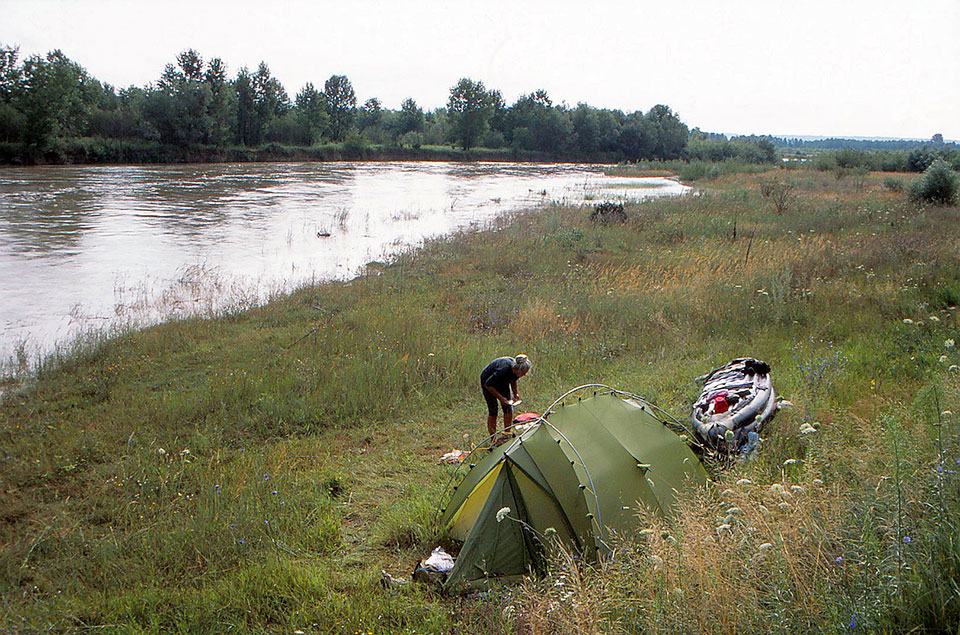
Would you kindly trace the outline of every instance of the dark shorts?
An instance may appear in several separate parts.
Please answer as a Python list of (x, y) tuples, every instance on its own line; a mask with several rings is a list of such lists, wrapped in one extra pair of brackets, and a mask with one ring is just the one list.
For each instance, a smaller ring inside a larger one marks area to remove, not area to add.
[[(486, 402), (489, 416), (496, 417), (498, 413), (498, 406), (501, 405), (498, 399), (492, 394), (481, 384), (481, 391)], [(502, 395), (509, 398), (510, 391), (509, 387), (503, 390), (498, 387), (494, 387)], [(504, 413), (512, 415), (512, 407), (507, 405), (502, 405)]]

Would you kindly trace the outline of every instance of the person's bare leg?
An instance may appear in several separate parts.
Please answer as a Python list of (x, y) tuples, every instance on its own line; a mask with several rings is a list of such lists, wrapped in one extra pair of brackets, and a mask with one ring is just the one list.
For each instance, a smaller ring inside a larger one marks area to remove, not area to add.
[(509, 411), (504, 411), (504, 428), (505, 432), (512, 424), (513, 420), (513, 415), (512, 411), (508, 412)]
[(491, 436), (495, 434), (497, 430), (496, 429), (497, 418), (496, 415), (488, 415), (487, 422), (487, 427), (489, 435)]

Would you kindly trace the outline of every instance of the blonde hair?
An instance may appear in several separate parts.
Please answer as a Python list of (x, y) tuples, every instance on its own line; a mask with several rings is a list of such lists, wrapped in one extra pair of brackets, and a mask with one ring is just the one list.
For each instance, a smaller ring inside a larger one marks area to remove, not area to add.
[(529, 359), (527, 355), (523, 354), (518, 354), (515, 358), (514, 366), (522, 370), (529, 371), (532, 367), (532, 363)]

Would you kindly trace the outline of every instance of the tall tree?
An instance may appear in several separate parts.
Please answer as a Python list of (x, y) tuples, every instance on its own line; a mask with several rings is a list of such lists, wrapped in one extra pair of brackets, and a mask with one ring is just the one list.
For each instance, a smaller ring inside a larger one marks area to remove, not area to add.
[(256, 92), (254, 88), (251, 74), (247, 68), (242, 67), (234, 83), (237, 105), (236, 109), (237, 127), (237, 141), (243, 145), (250, 146), (260, 143), (261, 132), (259, 128), (256, 112)]
[(656, 139), (653, 154), (655, 158), (667, 160), (680, 158), (683, 154), (689, 134), (688, 128), (667, 105), (658, 104), (650, 109), (646, 116), (647, 121), (651, 124)]
[(374, 97), (364, 102), (360, 109), (358, 124), (360, 131), (380, 126), (382, 122), (383, 114), (382, 102), (378, 98)]
[(455, 86), (451, 88), (448, 103), (448, 115), (451, 121), (453, 139), (465, 150), (474, 146), (487, 129), (489, 121), (494, 111), (495, 95), (487, 91), (482, 81), (475, 81), (468, 78), (462, 78)]
[(20, 99), (20, 109), (25, 119), (25, 140), (31, 144), (42, 145), (57, 137), (78, 136), (84, 130), (87, 114), (83, 101), (83, 86), (89, 79), (85, 70), (70, 60), (58, 49), (43, 57), (36, 55), (25, 60), (22, 70), (22, 95)]
[(329, 119), (329, 125), (330, 137), (335, 141), (342, 141), (354, 120), (357, 102), (353, 86), (347, 77), (343, 75), (333, 75), (325, 82), (324, 91)]
[(207, 142), (217, 145), (223, 145), (229, 141), (232, 129), (236, 124), (235, 118), (236, 108), (236, 92), (230, 89), (226, 66), (220, 58), (213, 58), (207, 64), (206, 70), (203, 74), (203, 81), (210, 91), (211, 97), (207, 109), (209, 120), (209, 128)]
[(321, 92), (317, 91), (312, 83), (307, 83), (295, 98), (296, 107), (307, 123), (312, 144), (318, 142), (329, 123), (324, 96)]
[(401, 104), (401, 108), (398, 123), (398, 130), (399, 134), (403, 134), (411, 132), (422, 132), (425, 124), (425, 118), (423, 110), (417, 104), (415, 100), (411, 98), (407, 98)]

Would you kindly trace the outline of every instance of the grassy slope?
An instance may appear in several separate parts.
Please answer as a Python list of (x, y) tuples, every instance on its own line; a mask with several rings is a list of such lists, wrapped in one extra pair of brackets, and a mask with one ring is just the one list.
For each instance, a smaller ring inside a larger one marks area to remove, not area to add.
[[(960, 333), (954, 307), (960, 299), (957, 208), (915, 209), (871, 176), (863, 187), (819, 173), (794, 173), (798, 199), (781, 217), (758, 195), (758, 175), (721, 175), (702, 196), (634, 206), (624, 226), (594, 226), (584, 210), (559, 208), (523, 215), (485, 232), (444, 239), (353, 281), (309, 288), (243, 314), (163, 325), (107, 342), (43, 369), (33, 386), (4, 400), (0, 416), (0, 627), (220, 632), (228, 629), (321, 632), (444, 632), (464, 628), (485, 632), (647, 629), (729, 632), (738, 624), (840, 630), (850, 619), (892, 629), (956, 617), (927, 575), (956, 574), (938, 520), (952, 514), (943, 489), (954, 484), (932, 477), (938, 442), (955, 456), (953, 427), (933, 428), (938, 410), (958, 410), (957, 350), (943, 344)], [(585, 569), (508, 595), (447, 601), (417, 587), (386, 593), (376, 584), (381, 567), (402, 575), (433, 543), (432, 511), (447, 471), (434, 463), (441, 453), (481, 434), (484, 417), (475, 377), (489, 357), (528, 352), (536, 366), (522, 386), (528, 406), (540, 409), (572, 385), (598, 380), (640, 393), (682, 417), (698, 390), (690, 380), (736, 355), (753, 354), (772, 363), (776, 388), (796, 405), (780, 414), (759, 460), (727, 472), (720, 487), (695, 499), (669, 531), (682, 538), (624, 550), (625, 556), (599, 571)], [(715, 535), (731, 499), (743, 510), (728, 535)], [(823, 424), (815, 435), (799, 436), (798, 425), (815, 420)], [(953, 614), (923, 609), (918, 590)], [(789, 499), (793, 484), (804, 487), (804, 501)], [(560, 594), (576, 583), (579, 602)], [(713, 582), (734, 585), (721, 595)], [(765, 489), (782, 482), (784, 495)]]

